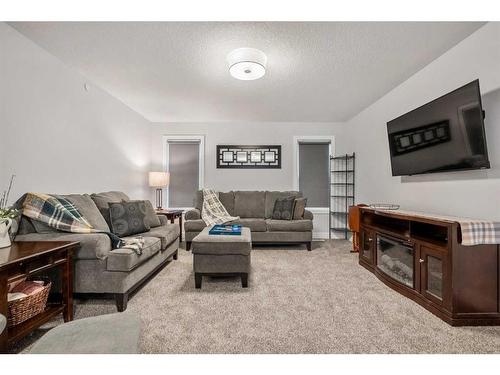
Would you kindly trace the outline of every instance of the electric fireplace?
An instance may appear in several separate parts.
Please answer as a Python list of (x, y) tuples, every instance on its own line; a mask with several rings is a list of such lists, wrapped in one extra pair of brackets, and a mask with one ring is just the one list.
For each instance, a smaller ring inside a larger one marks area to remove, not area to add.
[(413, 245), (404, 240), (396, 239), (382, 235), (377, 235), (376, 245), (377, 261), (377, 268), (387, 275), (399, 282), (409, 287), (414, 288), (414, 252)]

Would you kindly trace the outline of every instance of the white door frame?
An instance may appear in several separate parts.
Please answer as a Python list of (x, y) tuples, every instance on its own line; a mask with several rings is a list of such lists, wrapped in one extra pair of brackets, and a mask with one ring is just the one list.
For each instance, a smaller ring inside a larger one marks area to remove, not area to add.
[[(199, 143), (199, 153), (198, 157), (199, 163), (199, 184), (198, 188), (203, 190), (204, 184), (204, 172), (205, 140), (205, 135), (163, 135), (162, 139), (163, 145), (163, 170), (169, 172), (169, 143), (182, 142), (192, 142), (194, 141)], [(166, 188), (167, 197), (166, 202), (169, 207), (169, 187)], [(193, 207), (174, 207), (180, 209), (188, 209)]]
[(293, 139), (293, 189), (299, 191), (299, 176), (300, 172), (299, 163), (299, 143), (329, 143), (329, 155), (330, 157), (334, 155), (335, 147), (335, 137), (328, 135), (321, 136), (294, 136)]

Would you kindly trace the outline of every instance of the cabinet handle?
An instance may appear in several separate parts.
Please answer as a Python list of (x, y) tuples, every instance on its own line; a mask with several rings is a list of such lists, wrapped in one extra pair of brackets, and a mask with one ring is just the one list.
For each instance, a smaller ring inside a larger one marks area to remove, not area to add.
[(368, 238), (368, 241), (371, 242), (374, 240), (372, 238)]
[(426, 261), (423, 259), (419, 259), (419, 260), (420, 263), (424, 263)]

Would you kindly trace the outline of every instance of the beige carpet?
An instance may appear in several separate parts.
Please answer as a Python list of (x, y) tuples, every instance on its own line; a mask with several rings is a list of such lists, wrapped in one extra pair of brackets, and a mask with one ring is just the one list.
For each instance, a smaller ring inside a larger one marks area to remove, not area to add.
[[(350, 243), (343, 241), (316, 242), (311, 253), (300, 247), (255, 248), (252, 253), (252, 270), (248, 289), (242, 289), (238, 278), (212, 279), (204, 278), (202, 290), (195, 290), (191, 253), (181, 250), (178, 260), (170, 264), (130, 300), (128, 310), (142, 316), (143, 330), (140, 346), (143, 353), (500, 353), (500, 327), (451, 327), (415, 303), (388, 288), (357, 263), (357, 255), (349, 253)], [(91, 300), (76, 304), (76, 318), (115, 312), (113, 301)], [(17, 351), (27, 348), (44, 330), (39, 331), (19, 344)]]

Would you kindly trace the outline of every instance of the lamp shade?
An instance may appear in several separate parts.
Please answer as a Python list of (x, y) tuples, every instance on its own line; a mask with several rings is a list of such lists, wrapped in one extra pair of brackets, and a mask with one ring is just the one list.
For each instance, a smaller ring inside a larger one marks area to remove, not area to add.
[(149, 186), (152, 187), (158, 187), (156, 188), (167, 187), (169, 184), (169, 178), (170, 176), (168, 172), (149, 172)]

